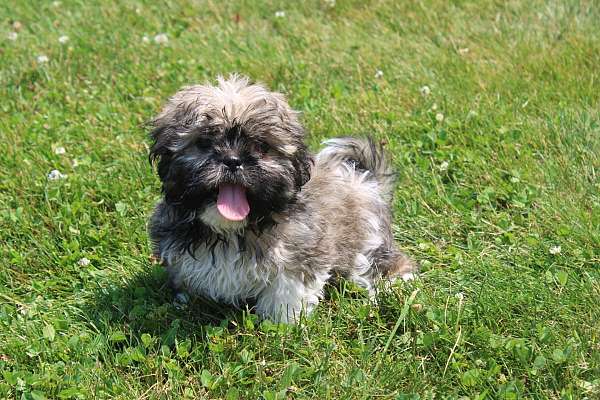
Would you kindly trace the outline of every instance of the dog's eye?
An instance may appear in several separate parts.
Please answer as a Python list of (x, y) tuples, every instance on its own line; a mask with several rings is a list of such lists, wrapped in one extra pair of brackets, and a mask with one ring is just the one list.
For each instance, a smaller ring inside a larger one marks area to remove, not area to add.
[(253, 142), (251, 146), (251, 152), (253, 153), (257, 153), (261, 155), (265, 154), (269, 151), (270, 147), (268, 143), (262, 142)]

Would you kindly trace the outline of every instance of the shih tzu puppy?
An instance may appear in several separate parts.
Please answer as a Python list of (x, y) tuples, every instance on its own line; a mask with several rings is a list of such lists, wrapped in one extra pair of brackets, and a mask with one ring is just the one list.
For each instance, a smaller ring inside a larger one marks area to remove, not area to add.
[(251, 299), (256, 302), (256, 311), (263, 317), (282, 322), (296, 322), (302, 312), (309, 313), (317, 305), (327, 282), (337, 277), (348, 279), (374, 293), (377, 280), (411, 279), (416, 266), (395, 246), (391, 229), (391, 204), (394, 176), (380, 146), (368, 139), (340, 138), (327, 141), (324, 149), (312, 157), (303, 141), (305, 135), (297, 114), (280, 95), (235, 75), (228, 79), (218, 78), (218, 86), (202, 85), (185, 87), (171, 98), (153, 122), (151, 159), (156, 161), (164, 198), (158, 203), (150, 222), (150, 233), (155, 255), (165, 264), (173, 290), (236, 305)]

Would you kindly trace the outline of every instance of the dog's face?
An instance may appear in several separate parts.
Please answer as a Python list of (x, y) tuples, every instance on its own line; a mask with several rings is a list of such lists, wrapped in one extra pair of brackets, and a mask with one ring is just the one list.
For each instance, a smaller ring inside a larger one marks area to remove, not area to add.
[(184, 88), (172, 97), (155, 120), (152, 135), (154, 141), (150, 155), (153, 160), (158, 160), (158, 172), (163, 185), (163, 190), (166, 202), (184, 210), (197, 213), (205, 224), (218, 231), (241, 228), (248, 224), (268, 220), (272, 213), (283, 211), (294, 199), (301, 186), (309, 179), (311, 161), (303, 141), (303, 130), (298, 121), (297, 113), (291, 109), (281, 94), (269, 92), (260, 85), (249, 85), (247, 79), (234, 77), (227, 80), (219, 79), (218, 86), (193, 86)]

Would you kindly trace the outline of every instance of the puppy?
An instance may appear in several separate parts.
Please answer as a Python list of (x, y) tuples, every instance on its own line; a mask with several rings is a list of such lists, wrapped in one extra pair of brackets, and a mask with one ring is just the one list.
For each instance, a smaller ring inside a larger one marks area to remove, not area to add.
[(202, 85), (185, 87), (171, 98), (153, 122), (151, 159), (156, 162), (164, 197), (158, 204), (150, 221), (150, 234), (155, 254), (165, 265), (174, 290), (236, 305), (251, 299), (256, 301), (256, 311), (263, 317), (282, 322), (296, 322), (302, 312), (310, 313), (322, 298), (324, 285), (336, 276), (348, 279), (374, 293), (377, 279), (411, 279), (416, 266), (395, 247), (391, 227), (391, 201), (394, 188), (394, 175), (381, 149), (368, 139), (340, 138), (327, 141), (324, 149), (313, 157), (304, 144), (304, 131), (298, 119), (298, 112), (291, 109), (282, 95), (234, 75), (228, 79), (218, 78), (218, 86)]

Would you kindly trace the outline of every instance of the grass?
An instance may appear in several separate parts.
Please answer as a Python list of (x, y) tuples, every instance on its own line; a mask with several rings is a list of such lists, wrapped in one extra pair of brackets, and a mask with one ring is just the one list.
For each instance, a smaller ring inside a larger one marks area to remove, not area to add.
[[(422, 399), (445, 398), (600, 398), (600, 152), (600, 8), (593, 0), (499, 1), (454, 0), (261, 2), (167, 1), (160, 5), (150, 1), (8, 1), (0, 13), (0, 398), (40, 399), (45, 398), (221, 398), (225, 399), (350, 398)], [(180, 85), (208, 80), (236, 70), (287, 94), (291, 104), (302, 112), (313, 150), (323, 138), (351, 133), (369, 133), (386, 140), (401, 179), (395, 202), (395, 234), (403, 249), (422, 264), (422, 278), (380, 295), (378, 307), (372, 307), (363, 293), (347, 284), (328, 289), (328, 298), (301, 327), (260, 322), (252, 313), (198, 300), (187, 310), (176, 310), (164, 285), (164, 271), (150, 261), (146, 220), (159, 194), (159, 184), (147, 160), (148, 143), (143, 126)], [(48, 180), (54, 168), (67, 175), (66, 179)], [(166, 32), (168, 44), (156, 44), (153, 37)], [(19, 36), (14, 41), (7, 38), (12, 30)]]

